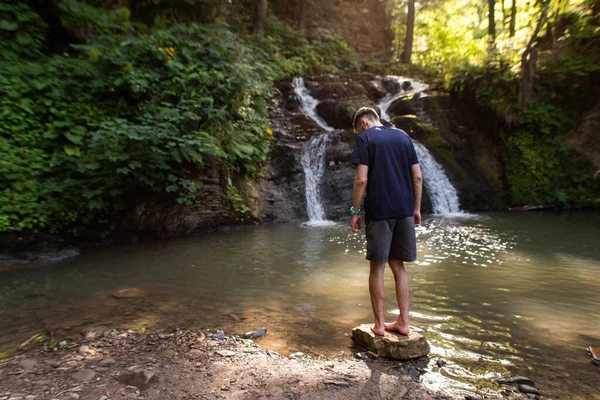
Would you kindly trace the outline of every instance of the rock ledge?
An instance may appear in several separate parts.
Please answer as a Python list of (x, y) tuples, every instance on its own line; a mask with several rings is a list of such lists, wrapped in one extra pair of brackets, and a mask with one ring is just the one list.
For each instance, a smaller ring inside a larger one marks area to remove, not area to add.
[(394, 360), (407, 360), (427, 355), (430, 351), (429, 345), (423, 335), (411, 331), (408, 336), (390, 332), (386, 332), (384, 336), (377, 336), (371, 331), (370, 325), (364, 324), (353, 329), (352, 334), (352, 339), (356, 345), (364, 348), (377, 354), (381, 357), (388, 358)]

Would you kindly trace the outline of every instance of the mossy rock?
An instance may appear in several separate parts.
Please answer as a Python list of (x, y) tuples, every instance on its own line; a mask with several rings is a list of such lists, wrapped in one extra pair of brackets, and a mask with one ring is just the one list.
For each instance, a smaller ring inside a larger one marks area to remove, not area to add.
[(410, 96), (405, 96), (407, 97), (402, 97), (394, 101), (387, 110), (388, 114), (396, 116), (411, 115), (416, 115), (418, 108), (415, 103), (417, 101), (414, 97)]
[(352, 81), (339, 82), (327, 82), (316, 85), (312, 85), (312, 89), (310, 89), (310, 94), (315, 98), (319, 100), (336, 99), (355, 96), (366, 95), (366, 89), (359, 83)]
[(376, 105), (365, 95), (360, 95), (334, 100), (329, 99), (321, 102), (317, 107), (316, 111), (329, 125), (337, 129), (352, 129), (352, 119), (355, 113), (360, 107), (367, 106), (377, 109)]

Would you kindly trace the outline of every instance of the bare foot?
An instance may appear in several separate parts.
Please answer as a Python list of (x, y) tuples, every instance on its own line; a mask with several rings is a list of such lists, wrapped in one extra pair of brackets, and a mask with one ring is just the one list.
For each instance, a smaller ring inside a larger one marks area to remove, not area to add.
[(384, 324), (385, 328), (385, 330), (397, 332), (403, 335), (408, 335), (410, 331), (409, 325), (403, 325), (396, 321), (394, 322), (389, 324)]
[(372, 332), (379, 336), (384, 336), (385, 334), (385, 329), (383, 328), (372, 326), (371, 328)]

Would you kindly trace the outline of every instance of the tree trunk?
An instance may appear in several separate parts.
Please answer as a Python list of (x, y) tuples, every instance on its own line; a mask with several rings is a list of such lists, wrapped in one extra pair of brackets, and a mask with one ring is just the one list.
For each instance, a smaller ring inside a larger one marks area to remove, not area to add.
[(257, 0), (257, 14), (255, 27), (255, 31), (261, 31), (263, 28), (266, 20), (268, 8), (268, 0)]
[(404, 46), (404, 50), (401, 57), (401, 62), (409, 64), (411, 63), (412, 52), (414, 32), (415, 12), (415, 0), (409, 0), (408, 5), (407, 19), (406, 34)]
[(306, 30), (306, 19), (309, 7), (308, 0), (300, 0), (300, 10), (299, 15), (298, 26), (303, 35), (304, 36), (305, 36)]
[(488, 0), (488, 4), (489, 8), (488, 13), (488, 38), (491, 43), (495, 42), (496, 35), (495, 18), (495, 0)]
[(501, 0), (502, 12), (502, 27), (501, 31), (504, 32), (506, 25), (507, 18), (505, 6), (505, 0)]
[(535, 48), (539, 33), (541, 29), (547, 20), (548, 16), (548, 10), (551, 0), (544, 0), (541, 6), (541, 13), (535, 30), (531, 37), (527, 46), (521, 57), (521, 75), (519, 85), (519, 104), (521, 108), (526, 109), (528, 108), (533, 97), (534, 87), (534, 80), (536, 71), (537, 57), (537, 49)]
[(512, 0), (511, 13), (509, 30), (509, 34), (510, 38), (515, 36), (516, 26), (516, 17), (517, 11), (516, 4), (516, 0)]

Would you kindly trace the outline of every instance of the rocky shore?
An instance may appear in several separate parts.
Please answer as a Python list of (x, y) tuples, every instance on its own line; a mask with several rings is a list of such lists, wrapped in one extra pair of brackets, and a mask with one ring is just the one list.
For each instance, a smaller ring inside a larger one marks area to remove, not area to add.
[[(88, 332), (83, 338), (57, 343), (36, 344), (37, 338), (33, 337), (17, 355), (0, 363), (0, 400), (47, 400), (190, 399), (402, 399), (429, 400), (480, 398), (436, 393), (424, 387), (420, 382), (420, 375), (427, 370), (428, 357), (402, 362), (385, 360), (371, 353), (359, 352), (355, 359), (331, 359), (296, 353), (286, 356), (270, 350), (262, 349), (255, 341), (234, 336), (228, 337), (221, 332), (177, 330), (173, 333), (110, 330), (105, 332)], [(501, 396), (484, 398), (526, 399), (526, 396), (507, 391)]]

